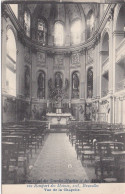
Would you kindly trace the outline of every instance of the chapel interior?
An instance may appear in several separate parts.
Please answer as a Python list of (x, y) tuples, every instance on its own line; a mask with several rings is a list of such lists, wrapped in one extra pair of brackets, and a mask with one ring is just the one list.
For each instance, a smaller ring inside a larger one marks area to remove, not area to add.
[(39, 0), (37, 1), (20, 1), (18, 4), (4, 1), (1, 5), (2, 9), (1, 14), (1, 38), (2, 60), (1, 64), (2, 68), (2, 103), (1, 107), (2, 111), (2, 184), (11, 184), (76, 183), (121, 183), (125, 182), (125, 3), (114, 3), (107, 4), (103, 3), (88, 3), (61, 1), (49, 1), (45, 2)]

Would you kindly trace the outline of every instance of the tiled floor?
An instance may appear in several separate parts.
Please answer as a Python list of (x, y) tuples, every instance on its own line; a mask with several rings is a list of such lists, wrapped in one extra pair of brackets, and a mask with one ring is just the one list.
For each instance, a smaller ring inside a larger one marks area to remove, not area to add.
[(78, 161), (77, 158), (75, 150), (70, 143), (68, 137), (65, 133), (50, 133), (47, 139), (46, 140), (44, 145), (32, 169), (31, 170), (28, 178), (28, 182), (34, 183), (34, 181), (38, 182), (39, 183), (56, 183), (60, 182), (63, 183), (67, 183), (72, 182), (70, 183), (77, 182), (84, 182), (84, 181), (89, 179), (86, 172), (85, 168), (84, 168), (81, 163), (79, 159)]

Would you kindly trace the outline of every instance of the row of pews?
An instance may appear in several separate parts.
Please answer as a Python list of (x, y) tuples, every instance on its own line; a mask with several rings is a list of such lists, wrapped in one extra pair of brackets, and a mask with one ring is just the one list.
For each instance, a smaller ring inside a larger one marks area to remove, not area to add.
[(95, 171), (96, 180), (100, 182), (124, 182), (125, 180), (125, 127), (121, 124), (96, 123), (92, 122), (81, 122), (71, 121), (69, 124), (67, 134), (69, 137), (69, 139), (72, 144), (75, 148), (77, 155), (77, 159), (80, 159), (83, 163), (87, 161), (92, 163), (93, 166)]
[(30, 161), (37, 152), (38, 149), (42, 146), (44, 139), (46, 135), (46, 130), (48, 126), (48, 122), (28, 121), (27, 122), (23, 122), (16, 124), (13, 123), (3, 124), (2, 129), (2, 180), (3, 184), (7, 184), (11, 183), (14, 184), (21, 183), (25, 183), (26, 180), (30, 169)]

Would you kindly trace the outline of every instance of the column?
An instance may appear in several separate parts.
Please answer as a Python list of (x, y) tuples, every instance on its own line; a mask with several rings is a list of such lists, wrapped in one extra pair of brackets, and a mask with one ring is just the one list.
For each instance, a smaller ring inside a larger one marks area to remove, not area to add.
[(109, 94), (112, 95), (113, 93), (113, 75), (114, 77), (113, 73), (114, 75), (113, 66), (113, 47), (114, 49), (113, 40), (113, 34), (112, 36), (113, 32), (113, 20), (112, 16), (110, 16), (109, 21)]
[(68, 79), (69, 83), (68, 94), (68, 98), (71, 99), (71, 84), (70, 71), (70, 59), (71, 53), (64, 53), (65, 61), (64, 63), (65, 67), (65, 79)]
[(46, 76), (47, 81), (46, 84), (47, 82), (46, 86), (47, 98), (48, 100), (49, 95), (48, 91), (49, 93), (48, 89), (49, 91), (48, 84), (49, 79), (52, 79), (53, 84), (52, 82), (53, 85), (54, 83), (54, 53), (50, 52), (47, 52), (47, 54), (46, 57), (47, 55), (46, 60), (46, 64), (48, 68), (47, 69), (47, 78)]
[(3, 13), (1, 23), (1, 32), (2, 30), (1, 35), (2, 53), (1, 52), (2, 58), (2, 91), (3, 93), (6, 89), (6, 61), (7, 47), (7, 36), (6, 27), (7, 17), (5, 13)]
[(86, 68), (85, 61), (85, 51), (81, 51), (80, 54), (80, 65), (81, 63), (80, 72), (80, 99), (85, 99), (85, 91), (86, 77), (86, 70), (85, 66)]
[(70, 62), (71, 52), (66, 52), (64, 53), (65, 59), (65, 79), (66, 77), (69, 81), (69, 100), (71, 100), (72, 84), (71, 83), (72, 80), (70, 72)]

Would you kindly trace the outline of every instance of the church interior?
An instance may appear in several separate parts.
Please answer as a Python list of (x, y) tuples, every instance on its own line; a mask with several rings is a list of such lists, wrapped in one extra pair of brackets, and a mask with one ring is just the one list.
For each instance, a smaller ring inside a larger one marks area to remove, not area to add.
[(125, 182), (125, 3), (111, 3), (109, 4), (60, 1), (49, 1), (45, 2), (40, 0), (36, 1), (21, 1), (17, 3), (2, 2), (1, 20), (2, 78), (2, 153), (2, 184), (12, 184), (61, 183), (121, 183)]

